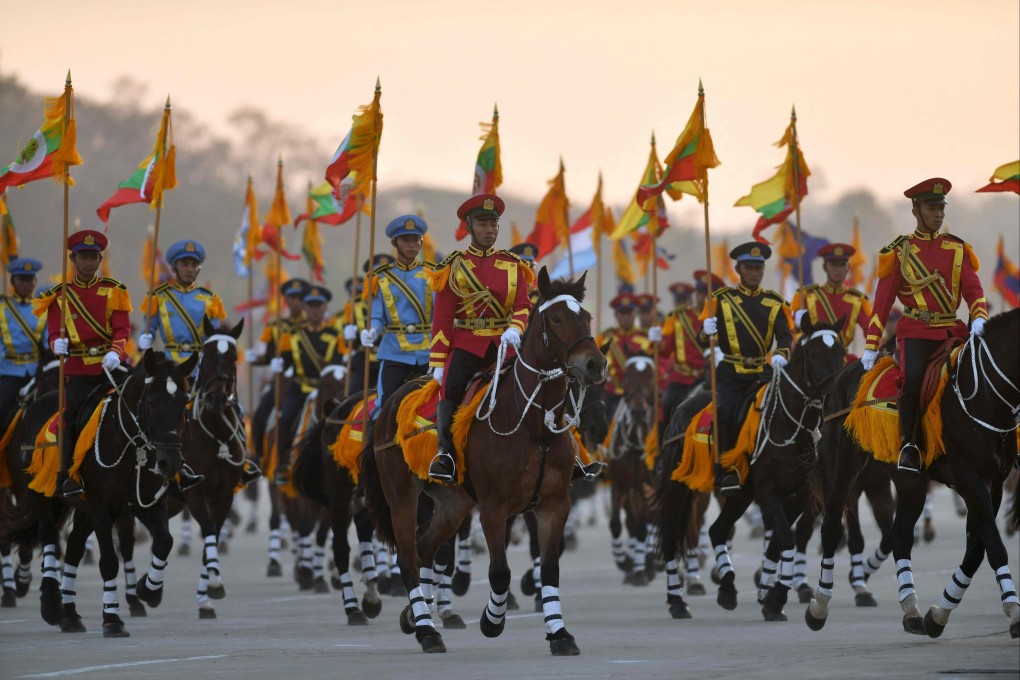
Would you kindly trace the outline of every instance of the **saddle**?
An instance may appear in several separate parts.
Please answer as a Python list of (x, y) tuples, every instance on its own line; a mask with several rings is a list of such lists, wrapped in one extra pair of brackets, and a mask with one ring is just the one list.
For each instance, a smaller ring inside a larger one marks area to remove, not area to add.
[[(943, 371), (950, 367), (954, 350), (964, 343), (962, 339), (950, 338), (938, 347), (929, 358), (925, 368), (920, 390), (919, 411), (923, 414), (936, 396), (941, 394)], [(881, 404), (884, 408), (896, 410), (896, 400), (903, 387), (903, 377), (898, 355), (894, 353), (889, 356), (890, 360), (869, 394), (867, 406)]]

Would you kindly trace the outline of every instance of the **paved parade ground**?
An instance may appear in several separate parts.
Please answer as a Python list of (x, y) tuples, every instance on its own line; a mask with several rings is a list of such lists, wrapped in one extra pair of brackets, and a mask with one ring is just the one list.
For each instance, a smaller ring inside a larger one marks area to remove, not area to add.
[[(940, 640), (903, 633), (891, 559), (869, 584), (879, 602), (878, 608), (855, 608), (847, 581), (848, 557), (844, 551), (837, 558), (836, 591), (826, 628), (815, 634), (804, 625), (804, 606), (791, 601), (786, 608), (788, 623), (765, 623), (755, 602), (752, 575), (759, 556), (760, 541), (749, 539), (749, 525), (740, 522), (733, 555), (740, 601), (737, 610), (728, 613), (715, 604), (715, 588), (709, 583), (709, 596), (688, 597), (694, 619), (681, 621), (668, 618), (663, 573), (645, 588), (621, 585), (622, 575), (613, 564), (605, 518), (580, 528), (578, 549), (564, 556), (561, 589), (565, 621), (581, 650), (580, 657), (552, 658), (545, 640), (542, 619), (518, 590), (521, 572), (530, 562), (525, 543), (512, 547), (513, 588), (523, 608), (510, 614), (503, 636), (490, 640), (482, 636), (476, 623), (488, 596), (485, 556), (477, 556), (473, 568), (475, 579), (465, 598), (455, 598), (455, 610), (467, 620), (467, 630), (444, 631), (447, 654), (424, 656), (413, 637), (400, 633), (396, 617), (407, 601), (384, 596), (382, 613), (366, 627), (347, 627), (339, 594), (300, 593), (290, 575), (292, 558), (285, 555), (285, 577), (266, 578), (266, 507), (257, 534), (237, 533), (221, 561), (227, 597), (214, 603), (219, 618), (199, 621), (195, 601), (199, 543), (194, 543), (191, 557), (175, 557), (169, 562), (164, 603), (145, 618), (127, 618), (122, 588), (119, 598), (131, 638), (105, 640), (101, 635), (101, 586), (97, 566), (81, 567), (78, 580), (78, 606), (89, 632), (67, 635), (41, 621), (38, 608), (38, 571), (31, 592), (13, 609), (0, 609), (0, 677), (4, 679), (76, 676), (83, 678), (474, 678), (497, 677), (528, 678), (848, 678), (1017, 677), (1020, 672), (1020, 641), (1010, 639), (992, 572), (984, 564)], [(949, 491), (939, 487), (934, 498), (936, 539), (914, 548), (914, 574), (923, 609), (935, 601), (963, 553), (964, 522), (955, 514)], [(1013, 577), (1018, 577), (1018, 542), (1015, 536), (1008, 540)], [(817, 538), (809, 549), (809, 578), (817, 580)], [(877, 535), (869, 516), (864, 523), (870, 551)], [(135, 554), (140, 570), (148, 561), (147, 542)]]

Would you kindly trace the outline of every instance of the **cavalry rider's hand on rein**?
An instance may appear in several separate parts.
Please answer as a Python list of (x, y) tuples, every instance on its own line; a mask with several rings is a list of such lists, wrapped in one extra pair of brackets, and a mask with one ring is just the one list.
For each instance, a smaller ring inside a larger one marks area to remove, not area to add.
[(271, 372), (275, 374), (279, 374), (283, 372), (284, 366), (284, 362), (282, 357), (275, 357), (270, 360), (269, 365)]
[(519, 349), (521, 341), (521, 335), (519, 330), (514, 327), (508, 327), (503, 333), (501, 337), (501, 343), (511, 346), (515, 349)]
[(861, 358), (862, 365), (866, 371), (872, 370), (878, 357), (878, 350), (866, 349)]
[(54, 354), (59, 355), (68, 355), (69, 340), (66, 338), (59, 338), (53, 341), (53, 350)]
[(138, 342), (138, 348), (143, 351), (150, 349), (153, 345), (154, 338), (153, 334), (149, 333), (143, 333), (139, 335)]
[(117, 352), (113, 351), (109, 351), (104, 357), (102, 363), (103, 368), (108, 371), (112, 371), (118, 368), (121, 364), (120, 358)]
[(433, 370), (432, 375), (433, 379), (441, 385), (443, 380), (444, 371), (444, 367), (438, 367)]
[(779, 354), (772, 355), (771, 362), (770, 362), (773, 368), (781, 368), (786, 366), (788, 362), (785, 357)]
[(714, 317), (709, 317), (704, 320), (702, 328), (704, 332), (707, 336), (713, 336), (717, 334), (717, 319)]
[(981, 336), (983, 335), (986, 319), (978, 317), (972, 321), (970, 334), (974, 336)]
[(358, 328), (356, 324), (348, 324), (344, 326), (343, 335), (344, 339), (348, 341), (352, 341), (356, 339), (358, 335)]
[(368, 328), (360, 331), (360, 339), (362, 346), (369, 347), (373, 346), (378, 338), (378, 331), (374, 328)]
[(648, 329), (647, 336), (649, 341), (656, 343), (661, 342), (663, 337), (662, 330), (661, 326), (653, 326)]

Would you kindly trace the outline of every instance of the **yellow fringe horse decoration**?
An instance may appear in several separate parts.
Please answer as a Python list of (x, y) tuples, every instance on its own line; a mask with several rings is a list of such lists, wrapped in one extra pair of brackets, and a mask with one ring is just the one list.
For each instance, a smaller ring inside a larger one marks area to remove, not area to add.
[[(30, 463), (26, 471), (32, 478), (29, 484), (29, 488), (48, 497), (53, 497), (56, 489), (57, 474), (59, 469), (60, 453), (57, 449), (56, 438), (50, 428), (58, 414), (54, 414), (48, 419), (35, 438), (35, 445)], [(95, 442), (103, 410), (110, 399), (105, 399), (98, 404), (78, 437), (74, 450), (73, 461), (69, 476), (81, 483), (80, 469), (85, 457)]]

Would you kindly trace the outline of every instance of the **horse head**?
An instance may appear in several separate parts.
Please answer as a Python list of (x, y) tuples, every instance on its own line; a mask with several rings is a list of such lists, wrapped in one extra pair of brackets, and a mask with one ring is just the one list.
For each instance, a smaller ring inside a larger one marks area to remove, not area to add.
[(819, 398), (829, 383), (845, 366), (846, 349), (842, 342), (842, 331), (845, 319), (842, 317), (831, 323), (821, 322), (813, 322), (805, 316), (802, 327), (803, 333), (793, 352), (789, 370), (794, 378), (803, 388), (806, 394)]
[[(581, 411), (578, 427), (584, 445), (588, 450), (593, 451), (604, 442), (609, 432), (611, 416), (608, 412), (605, 397), (605, 390), (601, 389), (587, 391)], [(577, 382), (571, 381), (569, 390), (576, 396), (580, 387)]]
[(188, 398), (187, 381), (199, 361), (199, 355), (195, 353), (179, 365), (166, 357), (149, 349), (145, 353), (141, 363), (130, 376), (142, 375), (143, 380), (129, 380), (124, 385), (123, 398), (127, 406), (135, 411), (138, 424), (144, 437), (155, 452), (156, 458), (155, 470), (166, 480), (176, 475), (182, 464), (181, 441)]
[(203, 322), (203, 330), (205, 338), (198, 364), (198, 374), (196, 380), (196, 397), (203, 400), (203, 408), (218, 411), (224, 410), (234, 399), (238, 357), (237, 342), (243, 330), (244, 318), (232, 328), (227, 329), (215, 327), (205, 316)]
[(623, 398), (632, 417), (638, 422), (645, 422), (653, 404), (654, 393), (657, 388), (657, 372), (652, 357), (640, 354), (634, 354), (627, 359), (624, 369), (623, 384), (624, 394)]
[(585, 272), (577, 281), (561, 279), (551, 282), (546, 268), (542, 267), (538, 275), (539, 300), (532, 312), (521, 350), (534, 352), (540, 368), (556, 366), (564, 369), (570, 377), (585, 386), (600, 384), (606, 380), (607, 362), (591, 334), (591, 314), (581, 306), (585, 292)]
[(346, 377), (346, 370), (344, 366), (338, 365), (327, 365), (321, 370), (319, 386), (316, 390), (316, 416), (321, 418), (330, 413), (345, 397)]

